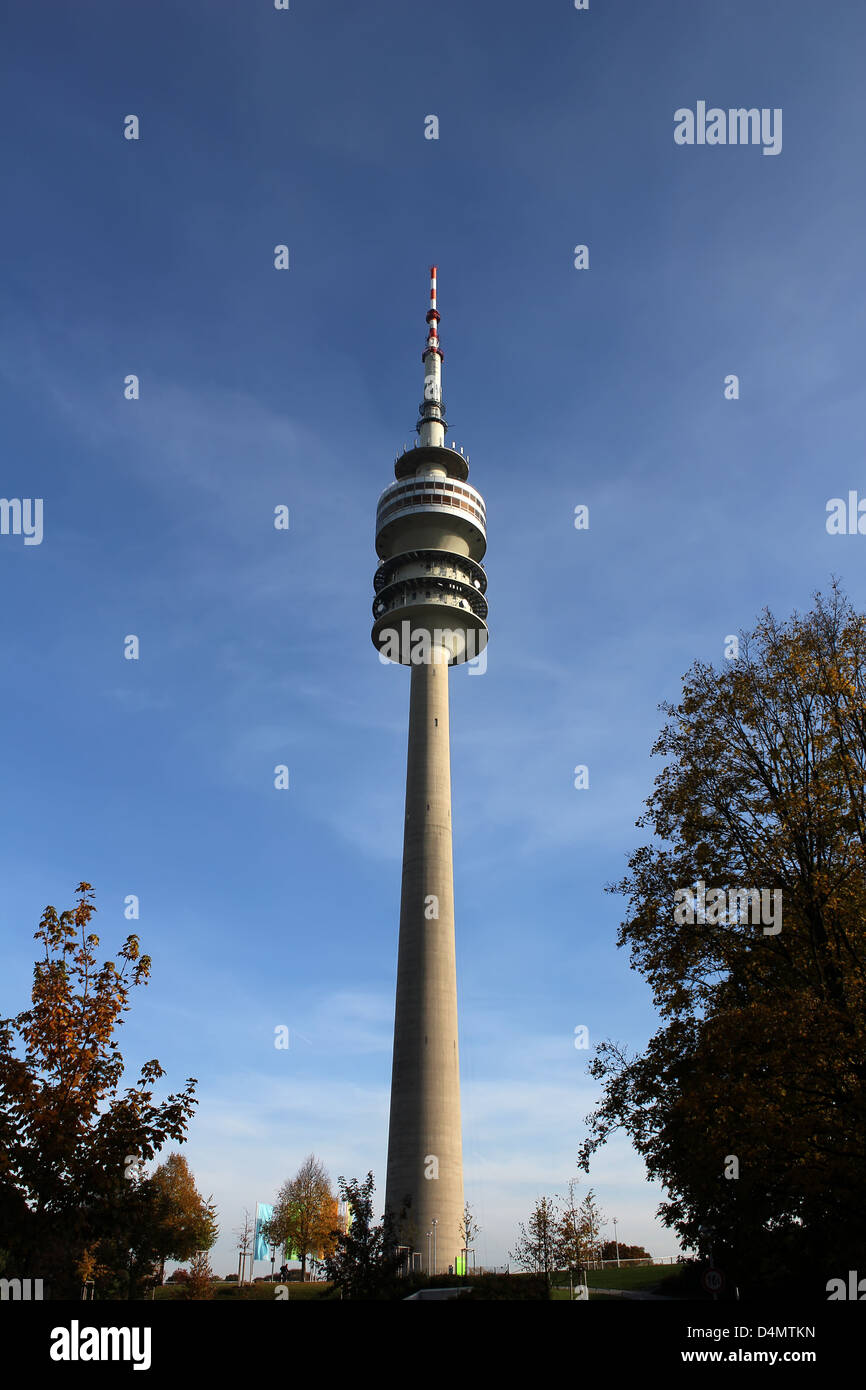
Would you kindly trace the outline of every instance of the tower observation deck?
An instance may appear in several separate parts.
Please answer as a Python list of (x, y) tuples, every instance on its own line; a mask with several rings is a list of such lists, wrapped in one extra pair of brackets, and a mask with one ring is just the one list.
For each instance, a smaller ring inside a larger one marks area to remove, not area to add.
[(398, 1223), (400, 1243), (419, 1253), (422, 1267), (432, 1273), (456, 1266), (462, 1247), (463, 1192), (452, 856), (448, 667), (477, 657), (487, 644), (486, 576), (482, 563), (486, 548), (486, 509), (480, 493), (468, 483), (469, 464), (461, 449), (446, 446), (436, 267), (432, 267), (424, 366), (424, 393), (417, 425), (418, 444), (396, 457), (395, 480), (378, 498), (375, 545), (380, 561), (374, 580), (372, 641), (385, 658), (411, 667), (408, 757), (390, 1121), (385, 1206)]
[(469, 465), (462, 452), (445, 446), (446, 423), (442, 393), (442, 353), (439, 346), (436, 267), (431, 268), (431, 306), (427, 313), (428, 335), (424, 354), (424, 396), (417, 425), (418, 445), (403, 452), (395, 461), (395, 480), (379, 497), (376, 524), (376, 549), (381, 562), (374, 578), (373, 641), (383, 654), (402, 664), (413, 665), (412, 649), (421, 654), (435, 647), (447, 651), (449, 665), (477, 657), (487, 644), (486, 576), (481, 562), (486, 549), (486, 508), (480, 493), (468, 483)]

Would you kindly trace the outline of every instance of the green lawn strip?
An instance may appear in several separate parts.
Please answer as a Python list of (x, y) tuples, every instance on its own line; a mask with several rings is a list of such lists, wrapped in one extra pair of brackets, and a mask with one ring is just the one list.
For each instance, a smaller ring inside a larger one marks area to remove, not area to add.
[[(621, 1303), (624, 1301), (618, 1294), (608, 1294), (597, 1292), (590, 1285), (589, 1301), (609, 1301)], [(551, 1301), (568, 1301), (572, 1298), (568, 1288), (557, 1288), (555, 1287), (551, 1289)]]
[(663, 1265), (659, 1266), (648, 1266), (612, 1267), (599, 1270), (591, 1270), (587, 1272), (586, 1281), (589, 1287), (645, 1291), (665, 1293), (664, 1285), (666, 1281), (674, 1280), (679, 1276), (680, 1267), (676, 1265)]

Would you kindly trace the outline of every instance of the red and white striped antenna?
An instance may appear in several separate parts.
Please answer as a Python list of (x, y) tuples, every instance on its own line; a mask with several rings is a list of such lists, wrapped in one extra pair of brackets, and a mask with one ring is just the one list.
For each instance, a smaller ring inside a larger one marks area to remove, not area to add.
[(446, 424), (442, 396), (442, 372), (443, 354), (439, 345), (438, 327), (440, 316), (437, 306), (438, 274), (436, 265), (430, 267), (430, 306), (426, 315), (428, 330), (425, 349), (422, 354), (424, 369), (424, 397), (420, 410), (420, 417), (416, 428), (421, 444), (425, 446), (443, 447)]
[(421, 360), (425, 360), (429, 353), (435, 353), (441, 360), (443, 355), (439, 346), (439, 342), (437, 325), (440, 321), (440, 315), (437, 308), (437, 268), (434, 264), (430, 269), (430, 306), (426, 316), (426, 320), (429, 326), (426, 348)]

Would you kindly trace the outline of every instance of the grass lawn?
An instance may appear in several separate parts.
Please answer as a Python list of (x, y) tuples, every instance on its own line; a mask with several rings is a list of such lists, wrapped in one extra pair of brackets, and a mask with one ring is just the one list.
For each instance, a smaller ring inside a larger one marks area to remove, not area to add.
[[(589, 1301), (608, 1301), (622, 1303), (623, 1301), (618, 1295), (608, 1294), (604, 1294), (595, 1292), (590, 1285)], [(570, 1301), (570, 1290), (566, 1287), (564, 1288), (551, 1288), (551, 1301)]]
[[(609, 1267), (602, 1270), (587, 1270), (586, 1280), (592, 1301), (594, 1288), (633, 1290), (663, 1294), (667, 1292), (676, 1297), (673, 1286), (679, 1276), (681, 1267), (677, 1265), (637, 1266)], [(551, 1297), (556, 1300), (569, 1299), (568, 1286), (552, 1290)], [(596, 1298), (605, 1298), (612, 1301), (615, 1296), (598, 1294)]]
[(608, 1267), (602, 1270), (591, 1270), (587, 1272), (586, 1281), (589, 1287), (665, 1292), (663, 1288), (656, 1290), (654, 1286), (680, 1274), (680, 1267), (676, 1265), (662, 1265), (660, 1266), (638, 1266)]

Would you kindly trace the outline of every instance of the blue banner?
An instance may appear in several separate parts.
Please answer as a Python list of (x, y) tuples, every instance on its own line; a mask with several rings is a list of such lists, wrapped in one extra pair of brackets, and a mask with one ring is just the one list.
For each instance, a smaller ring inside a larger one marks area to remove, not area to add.
[(253, 1260), (266, 1260), (270, 1258), (270, 1245), (262, 1234), (261, 1227), (263, 1223), (271, 1219), (273, 1215), (273, 1206), (257, 1202), (256, 1209), (256, 1217)]

